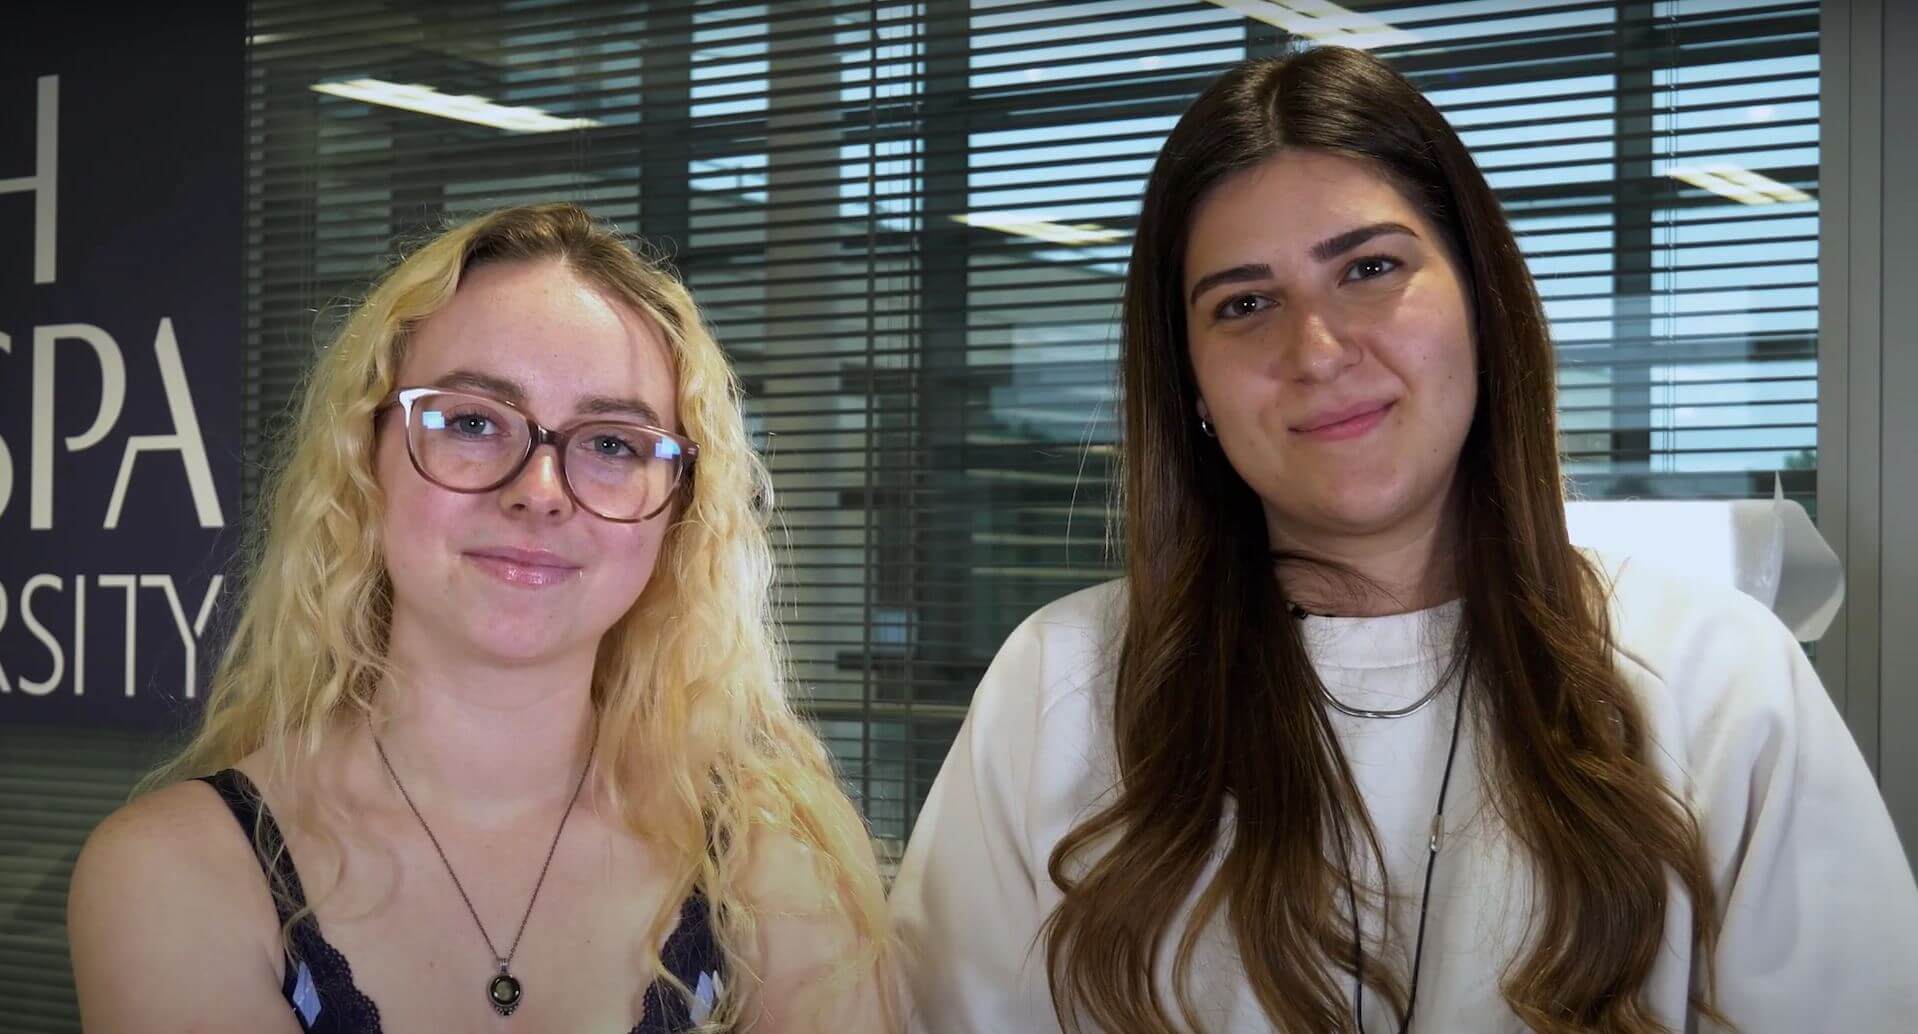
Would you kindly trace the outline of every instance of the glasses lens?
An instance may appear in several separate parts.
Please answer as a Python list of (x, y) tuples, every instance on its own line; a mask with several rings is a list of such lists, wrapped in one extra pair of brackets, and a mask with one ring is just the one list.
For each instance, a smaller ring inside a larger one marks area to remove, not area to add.
[(636, 425), (616, 423), (583, 424), (571, 432), (565, 464), (568, 481), (579, 504), (605, 517), (624, 521), (646, 516), (668, 499), (677, 483), (683, 463), (682, 448), (677, 440)]
[(508, 477), (525, 452), (530, 431), (525, 419), (513, 409), (487, 398), (448, 393), (423, 396), (413, 403), (407, 429), (415, 458), (428, 478), (450, 489), (468, 491), (485, 489)]

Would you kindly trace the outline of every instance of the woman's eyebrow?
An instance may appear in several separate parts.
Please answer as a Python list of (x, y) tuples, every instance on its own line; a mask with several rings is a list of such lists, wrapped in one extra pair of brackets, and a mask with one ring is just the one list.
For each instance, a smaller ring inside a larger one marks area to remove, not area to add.
[(582, 397), (576, 405), (576, 410), (582, 414), (603, 415), (622, 415), (634, 417), (643, 423), (658, 426), (664, 426), (657, 410), (643, 400), (629, 397), (601, 396)]
[(435, 385), (443, 388), (476, 390), (520, 406), (525, 402), (525, 390), (516, 382), (509, 379), (461, 367), (436, 379)]
[(1367, 225), (1339, 233), (1316, 244), (1310, 250), (1311, 257), (1320, 262), (1329, 261), (1379, 236), (1395, 233), (1405, 234), (1416, 239), (1418, 234), (1404, 224), (1387, 221)]
[(1190, 293), (1188, 305), (1196, 305), (1200, 297), (1209, 290), (1221, 284), (1228, 283), (1265, 280), (1270, 278), (1272, 274), (1271, 267), (1263, 264), (1242, 264), (1237, 266), (1207, 274), (1196, 281)]
[[(448, 373), (437, 380), (437, 385), (444, 388), (476, 390), (521, 407), (526, 406), (527, 394), (518, 382), (499, 376), (463, 368)], [(633, 397), (602, 395), (582, 396), (575, 404), (575, 412), (587, 415), (614, 415), (631, 417), (649, 425), (664, 426), (658, 410), (647, 402)]]

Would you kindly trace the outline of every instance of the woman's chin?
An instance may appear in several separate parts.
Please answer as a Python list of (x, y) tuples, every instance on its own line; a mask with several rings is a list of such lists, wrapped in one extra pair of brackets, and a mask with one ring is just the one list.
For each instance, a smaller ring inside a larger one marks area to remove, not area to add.
[(459, 643), (450, 645), (467, 657), (500, 666), (517, 667), (533, 667), (577, 653), (582, 647), (590, 649), (591, 644), (573, 641), (576, 637), (555, 635), (550, 629), (538, 629), (494, 626), (475, 630)]
[(1287, 538), (1385, 539), (1394, 537), (1427, 520), (1434, 508), (1402, 487), (1374, 482), (1368, 485), (1355, 485), (1336, 495), (1319, 499), (1307, 508), (1288, 507), (1288, 514), (1271, 514), (1280, 528), (1288, 530)]

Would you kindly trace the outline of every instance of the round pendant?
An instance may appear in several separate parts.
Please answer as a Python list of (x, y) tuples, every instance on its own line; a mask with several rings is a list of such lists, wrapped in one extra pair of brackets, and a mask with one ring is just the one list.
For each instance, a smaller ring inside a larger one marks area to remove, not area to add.
[(522, 988), (518, 979), (503, 971), (489, 981), (488, 988), (488, 998), (494, 1009), (502, 1016), (511, 1015), (520, 1003), (522, 995)]

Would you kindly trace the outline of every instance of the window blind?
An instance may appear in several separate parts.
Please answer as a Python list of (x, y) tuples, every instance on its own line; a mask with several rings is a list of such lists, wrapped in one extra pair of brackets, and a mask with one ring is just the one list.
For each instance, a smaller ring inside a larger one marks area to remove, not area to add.
[[(793, 653), (795, 694), (823, 731), (883, 847), (902, 845), (987, 662), (1008, 630), (1041, 603), (1117, 573), (1110, 538), (1118, 297), (1140, 192), (1159, 142), (1204, 83), (1235, 61), (1321, 42), (1370, 47), (1415, 80), (1460, 128), (1519, 230), (1558, 340), (1565, 455), (1576, 489), (1593, 498), (1769, 495), (1774, 478), (1809, 507), (1816, 490), (1818, 7), (1812, 0), (1467, 0), (1334, 4), (1318, 0), (625, 0), (342, 1), (254, 0), (249, 11), (245, 394), (249, 501), (259, 492), (258, 462), (317, 346), (402, 241), (453, 218), (519, 202), (570, 198), (662, 247), (689, 282), (748, 387), (748, 418), (776, 478), (782, 623)], [(104, 731), (3, 730), (0, 739), (0, 986), (9, 1031), (76, 1031), (61, 915), (66, 878), (82, 838), (156, 756), (159, 740)]]
[(130, 789), (160, 758), (164, 739), (152, 733), (109, 729), (78, 729), (0, 723), (0, 1003), (0, 1030), (13, 1034), (76, 1034), (80, 1030), (66, 935), (67, 895), (73, 864), (87, 835), (103, 818), (126, 801)]
[[(751, 422), (775, 475), (783, 619), (799, 694), (825, 734), (882, 842), (902, 842), (994, 648), (1016, 622), (1043, 602), (1116, 573), (1108, 486), (1114, 456), (1116, 308), (1142, 183), (1163, 136), (1203, 84), (1234, 61), (1321, 42), (1368, 46), (1413, 78), (1460, 128), (1520, 231), (1558, 341), (1565, 456), (1577, 489), (1592, 498), (1768, 495), (1774, 476), (1809, 506), (1815, 488), (1817, 95), (1816, 3), (1641, 0), (1341, 4), (1268, 0), (944, 0), (930, 3), (526, 0), (464, 5), (256, 1), (252, 8), (248, 407), (260, 432), (268, 431), (326, 329), (400, 238), (448, 218), (523, 201), (570, 197), (665, 248), (688, 281), (747, 384)], [(504, 129), (321, 91), (366, 79), (534, 111), (546, 124)]]

